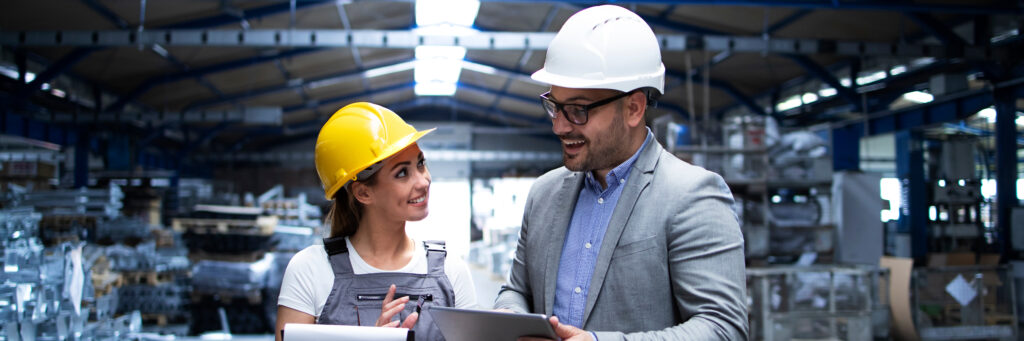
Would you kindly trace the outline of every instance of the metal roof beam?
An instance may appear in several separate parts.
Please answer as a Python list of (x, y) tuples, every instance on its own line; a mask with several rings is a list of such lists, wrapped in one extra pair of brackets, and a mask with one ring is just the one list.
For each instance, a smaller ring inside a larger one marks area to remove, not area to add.
[(903, 14), (915, 22), (920, 27), (932, 35), (951, 48), (959, 49), (969, 45), (966, 41), (950, 28), (947, 24), (940, 21), (931, 15), (924, 13), (910, 12)]
[[(931, 102), (897, 110), (887, 110), (871, 114), (864, 118), (859, 118), (836, 124), (832, 130), (845, 130), (862, 132), (864, 136), (870, 136), (965, 119), (975, 114), (980, 110), (993, 104), (993, 89), (980, 89), (961, 94), (939, 98)], [(998, 91), (1007, 91), (1017, 98), (1024, 98), (1024, 77), (997, 84), (993, 87)]]
[[(909, 12), (931, 12), (973, 14), (1001, 14), (1024, 13), (1024, 7), (1014, 2), (1004, 2), (999, 5), (959, 5), (935, 3), (919, 3), (885, 0), (743, 0), (639, 0), (635, 1), (614, 1), (618, 4), (632, 3), (641, 4), (705, 5), (728, 6), (773, 7), (787, 7), (811, 9), (850, 10), (863, 10)], [(485, 2), (498, 2), (521, 3), (550, 2), (550, 0), (481, 0)], [(584, 5), (598, 5), (607, 1), (583, 0), (563, 0), (563, 2)]]
[[(281, 48), (294, 47), (322, 48), (327, 47), (363, 47), (408, 49), (423, 45), (462, 46), (473, 50), (544, 50), (555, 36), (554, 32), (481, 32), (470, 36), (440, 35), (423, 36), (407, 30), (339, 30), (335, 29), (313, 30), (265, 29), (257, 30), (155, 30), (140, 32), (125, 30), (75, 31), (0, 31), (0, 44), (14, 46), (74, 46), (93, 47), (149, 45), (176, 46), (261, 47)], [(658, 35), (662, 51), (728, 51), (736, 53), (823, 54), (855, 56), (967, 58), (977, 60), (1003, 60), (1009, 58), (1009, 50), (984, 46), (968, 46), (963, 49), (952, 50), (940, 45), (928, 44), (914, 44), (816, 39), (765, 38), (760, 36), (726, 36), (671, 34)]]
[[(712, 87), (720, 90), (726, 93), (733, 98), (739, 103), (753, 112), (760, 115), (767, 115), (764, 109), (760, 106), (750, 97), (727, 82), (713, 78), (708, 80), (708, 85)], [(678, 78), (684, 80), (686, 79), (687, 75), (680, 73), (666, 70), (666, 76)], [(698, 75), (690, 75), (694, 83), (699, 84), (704, 82), (704, 77), (698, 74)]]
[[(182, 29), (190, 29), (221, 26), (245, 20), (261, 18), (278, 14), (290, 12), (292, 9), (289, 1), (282, 3), (251, 9), (241, 11), (241, 17), (235, 14), (222, 14), (188, 21), (167, 26), (167, 28)], [(338, 3), (336, 0), (303, 0), (295, 3), (295, 10), (322, 5)]]
[[(837, 94), (852, 105), (855, 111), (859, 111), (861, 106), (858, 94), (853, 90), (841, 84), (839, 80), (829, 71), (812, 60), (809, 57), (796, 55), (787, 55), (787, 57), (806, 70), (810, 74), (816, 77), (827, 84), (831, 87), (837, 90)], [(854, 76), (851, 81), (855, 81)]]
[(769, 35), (773, 34), (777, 31), (782, 29), (812, 13), (814, 11), (811, 9), (799, 9), (782, 19), (781, 19), (767, 27), (762, 34)]
[(230, 102), (237, 102), (272, 93), (288, 90), (299, 89), (316, 84), (321, 84), (313, 87), (326, 86), (328, 82), (332, 84), (354, 79), (363, 79), (365, 70), (357, 70), (332, 74), (311, 79), (303, 79), (299, 78), (287, 80), (284, 84), (271, 86), (227, 95), (221, 98), (217, 98), (198, 101), (189, 104), (184, 108), (189, 109), (193, 109), (212, 106)]
[(285, 51), (277, 51), (274, 53), (239, 59), (189, 70), (188, 71), (154, 77), (142, 82), (135, 90), (128, 94), (123, 96), (116, 102), (107, 107), (104, 111), (114, 112), (119, 111), (129, 102), (133, 101), (157, 85), (169, 83), (195, 77), (203, 77), (204, 75), (232, 70), (248, 66), (271, 61), (282, 58), (292, 57), (322, 51), (326, 48), (311, 47), (313, 48), (298, 48)]
[(84, 4), (97, 13), (103, 17), (115, 27), (122, 29), (128, 29), (128, 23), (107, 7), (96, 0), (81, 0), (83, 4)]

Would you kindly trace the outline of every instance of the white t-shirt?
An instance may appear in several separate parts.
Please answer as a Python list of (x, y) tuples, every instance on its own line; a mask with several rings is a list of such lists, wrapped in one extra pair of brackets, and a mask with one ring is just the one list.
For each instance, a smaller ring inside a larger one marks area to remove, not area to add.
[[(334, 274), (323, 244), (314, 244), (295, 254), (289, 263), (283, 278), (278, 304), (316, 317), (320, 315), (334, 284)], [(476, 291), (466, 263), (457, 257), (446, 257), (444, 271), (452, 285), (455, 296), (455, 306), (459, 308), (477, 308)], [(387, 272), (401, 272), (419, 274), (426, 274), (428, 270), (428, 263), (425, 250), (422, 242), (414, 241), (415, 248), (412, 258), (409, 263), (400, 269), (388, 271), (373, 267), (365, 262), (359, 255), (347, 237), (345, 240), (354, 274), (363, 274)]]

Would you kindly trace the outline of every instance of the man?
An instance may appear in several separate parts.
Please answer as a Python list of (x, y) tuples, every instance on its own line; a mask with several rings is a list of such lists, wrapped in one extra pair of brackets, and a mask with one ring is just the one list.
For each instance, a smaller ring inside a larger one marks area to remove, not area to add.
[(644, 115), (650, 100), (664, 92), (664, 71), (658, 41), (649, 27), (639, 16), (621, 7), (606, 5), (585, 9), (570, 17), (549, 45), (544, 68), (533, 74), (533, 79), (550, 84), (550, 91), (540, 97), (562, 144), (564, 166), (541, 176), (531, 188), (510, 277), (496, 298), (495, 309), (548, 314), (559, 337), (570, 340), (745, 340), (747, 333), (743, 242), (737, 219), (731, 208), (734, 199), (720, 176), (679, 160), (661, 147), (645, 124)]

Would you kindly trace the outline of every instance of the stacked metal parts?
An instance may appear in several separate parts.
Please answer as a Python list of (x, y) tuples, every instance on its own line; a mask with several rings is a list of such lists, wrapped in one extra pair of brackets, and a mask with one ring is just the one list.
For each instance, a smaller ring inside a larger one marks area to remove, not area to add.
[(85, 243), (66, 241), (46, 248), (39, 238), (40, 222), (43, 216), (30, 207), (0, 210), (0, 233), (2, 233), (3, 271), (0, 275), (0, 319), (3, 323), (2, 340), (120, 340), (141, 330), (141, 316), (136, 312), (115, 317), (118, 296), (115, 289), (108, 286), (94, 286), (95, 279), (92, 274), (96, 264), (90, 257), (84, 257), (83, 247)]
[(285, 270), (289, 262), (295, 253), (319, 241), (326, 234), (321, 223), (322, 212), (318, 206), (309, 204), (305, 193), (299, 193), (293, 198), (285, 197), (285, 191), (283, 185), (276, 185), (258, 197), (258, 204), (263, 210), (263, 214), (277, 217), (280, 221), (274, 230), (272, 251), (268, 253), (269, 265), (263, 296), (269, 299), (264, 305), (268, 321), (276, 321), (276, 304)]
[(269, 253), (273, 245), (273, 235), (278, 222), (277, 217), (262, 215), (262, 208), (256, 207), (197, 205), (189, 218), (174, 218), (173, 229), (182, 233), (189, 248), (189, 256), (194, 262), (191, 272), (192, 276), (191, 334), (200, 334), (205, 332), (226, 330), (231, 333), (252, 334), (273, 332), (273, 321), (267, 314), (269, 307), (276, 305), (276, 296), (265, 295), (268, 274), (273, 263), (273, 254)]
[(888, 316), (889, 312), (887, 292), (879, 283), (887, 281), (888, 273), (875, 267), (847, 266), (799, 266), (793, 267), (753, 268), (747, 271), (748, 294), (751, 298), (750, 317), (750, 340), (867, 340), (888, 338), (889, 322)]

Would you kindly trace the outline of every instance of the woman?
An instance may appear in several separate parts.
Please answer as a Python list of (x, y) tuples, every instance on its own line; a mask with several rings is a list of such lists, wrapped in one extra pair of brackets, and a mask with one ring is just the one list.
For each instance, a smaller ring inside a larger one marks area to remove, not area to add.
[(432, 321), (427, 307), (437, 305), (467, 308), (476, 306), (475, 290), (465, 263), (456, 258), (446, 260), (443, 242), (414, 241), (405, 232), (405, 223), (426, 218), (431, 178), (417, 140), (433, 130), (417, 131), (389, 109), (371, 103), (359, 102), (341, 108), (325, 124), (319, 134), (315, 150), (316, 167), (328, 200), (333, 200), (328, 220), (332, 232), (322, 245), (313, 245), (297, 253), (290, 262), (285, 273), (279, 298), (276, 334), (279, 339), (285, 323), (317, 323), (412, 328), (418, 340), (444, 340)]

